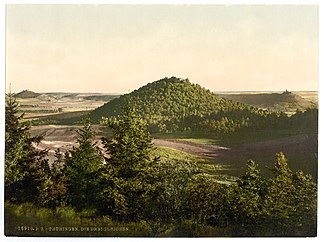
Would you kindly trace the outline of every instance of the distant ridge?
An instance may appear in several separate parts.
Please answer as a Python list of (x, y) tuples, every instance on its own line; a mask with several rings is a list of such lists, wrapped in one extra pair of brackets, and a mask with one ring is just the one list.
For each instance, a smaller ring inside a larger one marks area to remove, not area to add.
[(313, 108), (317, 106), (316, 103), (310, 101), (292, 92), (285, 91), (281, 93), (248, 93), (250, 94), (242, 93), (228, 94), (222, 93), (224, 94), (217, 94), (221, 97), (231, 100), (235, 102), (239, 102), (254, 106), (255, 107), (269, 110), (269, 111), (292, 112), (296, 111), (297, 109), (301, 110), (305, 110), (308, 108)]
[(35, 98), (41, 95), (42, 94), (38, 93), (28, 90), (24, 90), (20, 92), (15, 95), (16, 98)]

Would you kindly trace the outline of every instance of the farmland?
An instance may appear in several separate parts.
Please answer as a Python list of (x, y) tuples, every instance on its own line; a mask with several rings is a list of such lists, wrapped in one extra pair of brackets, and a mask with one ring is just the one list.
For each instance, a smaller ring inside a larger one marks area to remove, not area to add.
[(69, 117), (74, 115), (70, 113), (85, 113), (90, 111), (119, 96), (118, 94), (87, 93), (57, 93), (53, 92), (47, 93), (37, 93), (26, 90), (16, 94), (17, 101), (20, 106), (20, 112), (25, 113), (25, 119), (33, 119), (43, 117), (69, 113)]

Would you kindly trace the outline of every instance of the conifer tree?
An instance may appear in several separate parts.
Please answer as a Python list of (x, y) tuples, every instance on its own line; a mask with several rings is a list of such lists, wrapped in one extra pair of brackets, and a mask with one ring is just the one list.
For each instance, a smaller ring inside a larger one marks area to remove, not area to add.
[(317, 186), (312, 177), (303, 173), (302, 171), (297, 171), (293, 177), (293, 181), (295, 189), (294, 203), (295, 209), (294, 214), (294, 218), (292, 224), (294, 224), (295, 230), (296, 235), (305, 236), (316, 236), (317, 232), (316, 233), (317, 227)]
[(151, 155), (151, 151), (153, 147), (152, 143), (152, 139), (147, 129), (146, 123), (139, 117), (135, 114), (134, 110), (127, 108), (122, 115), (115, 119), (104, 119), (103, 123), (109, 126), (113, 131), (113, 138), (109, 139), (105, 138), (102, 140), (108, 155), (106, 159), (105, 188), (102, 194), (102, 198), (105, 202), (105, 212), (112, 213), (113, 215), (133, 218), (139, 215), (143, 209), (143, 205), (140, 198), (144, 194), (146, 190), (145, 186), (147, 185), (145, 181), (146, 169), (152, 161)]
[[(184, 193), (180, 195), (184, 197), (182, 202), (184, 206), (180, 209), (184, 211), (182, 217), (186, 217), (191, 219), (195, 223), (208, 223), (211, 225), (220, 225), (222, 218), (222, 212), (220, 208), (224, 205), (222, 200), (220, 194), (224, 192), (223, 185), (216, 181), (216, 180), (205, 174), (201, 174), (193, 177), (183, 185), (187, 186)], [(208, 221), (211, 217), (213, 221)]]
[(133, 178), (147, 166), (151, 159), (150, 154), (153, 147), (152, 138), (147, 129), (147, 125), (145, 121), (136, 115), (135, 111), (131, 108), (127, 108), (117, 121), (117, 119), (104, 119), (103, 123), (108, 125), (113, 130), (114, 134), (113, 140), (104, 138), (103, 142), (109, 155), (107, 162), (113, 166), (117, 176), (126, 179)]
[(5, 119), (5, 199), (14, 202), (43, 202), (42, 197), (46, 196), (47, 188), (46, 179), (47, 181), (50, 168), (48, 162), (45, 158), (47, 154), (47, 150), (40, 150), (35, 148), (34, 145), (36, 145), (42, 140), (43, 136), (38, 136), (32, 137), (29, 131), (29, 127), (21, 124), (23, 114), (18, 116), (19, 108), (13, 93), (9, 92), (6, 96)]
[(265, 199), (264, 208), (264, 213), (266, 216), (266, 222), (270, 228), (278, 234), (275, 235), (285, 236), (290, 235), (292, 231), (291, 231), (294, 225), (292, 224), (290, 219), (293, 214), (295, 209), (294, 204), (294, 200), (295, 188), (293, 182), (293, 174), (288, 165), (287, 160), (284, 155), (281, 151), (276, 157), (275, 163), (275, 167), (273, 171), (274, 175), (273, 179), (271, 179)]
[(235, 198), (235, 215), (237, 219), (237, 222), (244, 226), (257, 225), (259, 216), (260, 216), (265, 189), (265, 183), (261, 176), (260, 171), (257, 164), (252, 160), (247, 161), (247, 167), (246, 171), (237, 181), (236, 185), (234, 185)]
[(55, 159), (51, 165), (50, 177), (49, 178), (47, 182), (50, 188), (47, 194), (46, 201), (45, 205), (49, 207), (55, 207), (61, 205), (64, 201), (64, 196), (66, 193), (67, 189), (65, 180), (66, 180), (64, 172), (64, 165), (65, 161), (63, 153), (61, 152), (59, 148), (55, 151)]
[(66, 184), (67, 190), (66, 194), (67, 202), (78, 210), (81, 210), (85, 208), (95, 208), (98, 203), (99, 203), (98, 198), (100, 190), (100, 186), (99, 186), (101, 177), (100, 170), (103, 166), (103, 157), (97, 143), (94, 141), (95, 133), (91, 127), (90, 120), (86, 120), (84, 126), (77, 131), (78, 135), (77, 143), (79, 147), (74, 147), (72, 151), (68, 152), (65, 159), (64, 175), (66, 179)]

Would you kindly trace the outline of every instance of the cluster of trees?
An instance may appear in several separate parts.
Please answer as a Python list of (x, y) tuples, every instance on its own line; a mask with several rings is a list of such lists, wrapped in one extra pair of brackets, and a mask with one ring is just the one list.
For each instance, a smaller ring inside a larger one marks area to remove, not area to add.
[(153, 132), (207, 131), (216, 135), (231, 134), (240, 130), (255, 129), (294, 129), (302, 127), (307, 123), (312, 123), (306, 128), (311, 128), (317, 129), (317, 109), (312, 109), (305, 112), (306, 113), (298, 112), (292, 117), (288, 117), (284, 112), (272, 112), (256, 108), (252, 106), (218, 97), (210, 91), (196, 84), (191, 84), (188, 79), (181, 79), (174, 77), (162, 79), (158, 81), (148, 84), (129, 94), (123, 95), (98, 108), (91, 113), (91, 117), (95, 120), (99, 120), (103, 117), (112, 117), (120, 115), (125, 106), (131, 105), (139, 116), (143, 118), (148, 124), (149, 130)]
[(204, 116), (191, 116), (187, 117), (177, 124), (172, 126), (177, 128), (173, 131), (179, 130), (184, 131), (188, 130), (193, 131), (208, 131), (217, 134), (232, 134), (240, 131), (281, 129), (301, 131), (305, 130), (316, 133), (318, 128), (318, 109), (308, 109), (303, 112), (298, 110), (295, 114), (290, 117), (281, 112), (270, 112), (266, 110), (256, 110), (253, 108), (249, 109), (245, 109), (228, 111), (222, 111)]
[(27, 127), (23, 127), (20, 122), (21, 116), (17, 116), (17, 105), (10, 93), (7, 99), (6, 114), (5, 196), (6, 201), (13, 203), (32, 202), (41, 207), (54, 208), (63, 204), (78, 211), (91, 210), (94, 216), (109, 216), (116, 221), (146, 221), (151, 227), (153, 235), (157, 235), (169, 225), (183, 225), (177, 227), (177, 233), (188, 236), (202, 236), (205, 228), (214, 229), (219, 235), (238, 236), (316, 236), (317, 200), (317, 187), (311, 176), (305, 174), (301, 171), (294, 173), (288, 167), (286, 158), (281, 153), (276, 156), (272, 179), (263, 179), (256, 163), (252, 161), (248, 162), (246, 172), (232, 184), (222, 184), (210, 175), (200, 172), (194, 163), (186, 161), (165, 160), (152, 156), (152, 140), (145, 121), (136, 114), (133, 109), (128, 109), (118, 118), (105, 119), (103, 123), (113, 130), (114, 135), (111, 139), (103, 138), (101, 147), (94, 139), (94, 132), (89, 121), (78, 132), (77, 146), (63, 155), (58, 149), (54, 163), (50, 165), (46, 158), (46, 150), (37, 150), (33, 144), (40, 141), (42, 137), (31, 137)]

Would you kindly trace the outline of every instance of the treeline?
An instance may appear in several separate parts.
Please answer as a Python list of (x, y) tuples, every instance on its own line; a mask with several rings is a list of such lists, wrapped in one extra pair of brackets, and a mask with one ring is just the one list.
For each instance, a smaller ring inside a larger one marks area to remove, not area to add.
[(103, 124), (109, 126), (113, 131), (113, 138), (103, 138), (100, 146), (94, 139), (94, 132), (88, 119), (78, 133), (77, 145), (63, 155), (58, 149), (55, 160), (51, 165), (46, 158), (46, 150), (38, 150), (33, 144), (41, 141), (41, 137), (31, 137), (28, 128), (21, 125), (16, 103), (9, 93), (6, 106), (5, 200), (9, 204), (31, 203), (40, 209), (51, 209), (57, 213), (62, 208), (69, 208), (62, 211), (73, 211), (89, 216), (94, 220), (104, 221), (108, 216), (113, 221), (123, 223), (138, 223), (141, 227), (145, 222), (147, 236), (160, 236), (164, 235), (179, 236), (316, 236), (317, 206), (317, 187), (311, 176), (307, 175), (300, 171), (292, 173), (283, 154), (277, 154), (272, 179), (263, 179), (256, 163), (248, 160), (246, 172), (232, 184), (222, 184), (211, 176), (201, 172), (194, 163), (186, 161), (164, 160), (152, 155), (153, 146), (151, 136), (147, 129), (147, 123), (136, 114), (133, 109), (128, 109), (116, 119), (106, 119)]
[(169, 124), (169, 126), (173, 127), (173, 131), (179, 130), (182, 131), (206, 131), (211, 132), (216, 135), (233, 134), (240, 131), (259, 130), (269, 130), (273, 129), (302, 131), (313, 132), (317, 133), (318, 125), (318, 109), (308, 109), (303, 112), (298, 110), (295, 114), (289, 117), (285, 113), (277, 112), (271, 112), (264, 110), (256, 110), (252, 108), (250, 109), (244, 109), (214, 113), (203, 117), (199, 116), (190, 116), (181, 121), (176, 124)]
[(148, 84), (129, 94), (123, 95), (98, 108), (91, 113), (91, 117), (95, 120), (99, 121), (103, 117), (111, 118), (120, 115), (124, 107), (131, 106), (139, 116), (147, 122), (150, 132), (162, 132), (205, 131), (215, 135), (232, 134), (238, 131), (252, 129), (296, 129), (300, 130), (307, 129), (317, 132), (317, 109), (309, 109), (304, 112), (297, 111), (297, 113), (291, 117), (282, 112), (272, 112), (241, 103), (221, 98), (197, 84), (191, 84), (188, 79), (181, 79), (174, 77), (162, 79), (158, 81)]

